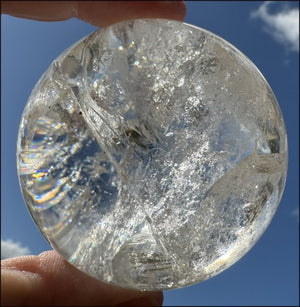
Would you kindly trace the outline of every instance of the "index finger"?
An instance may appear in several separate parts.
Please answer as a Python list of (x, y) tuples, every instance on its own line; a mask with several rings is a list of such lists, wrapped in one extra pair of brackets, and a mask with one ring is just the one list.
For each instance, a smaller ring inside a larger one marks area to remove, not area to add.
[(118, 22), (131, 19), (150, 18), (160, 18), (173, 19), (183, 21), (186, 14), (186, 7), (183, 1), (2, 1), (2, 13), (11, 15), (17, 17), (42, 21), (57, 21), (66, 20), (75, 17), (98, 27), (103, 27)]

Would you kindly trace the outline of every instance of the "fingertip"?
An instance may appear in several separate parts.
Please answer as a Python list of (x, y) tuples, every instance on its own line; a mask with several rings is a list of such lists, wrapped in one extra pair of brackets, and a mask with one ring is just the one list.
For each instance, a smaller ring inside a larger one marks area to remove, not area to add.
[(119, 22), (127, 20), (147, 18), (162, 18), (183, 21), (186, 15), (186, 4), (182, 1), (2, 1), (1, 13), (11, 15), (17, 17), (43, 21), (55, 21), (66, 20), (75, 17), (98, 27), (104, 27)]
[(84, 21), (99, 27), (104, 27), (119, 22), (127, 20), (147, 18), (162, 18), (183, 21), (186, 15), (186, 6), (184, 1), (112, 1), (78, 1), (78, 18)]
[(3, 294), (1, 299), (3, 305), (67, 305), (71, 306), (94, 305), (138, 306), (158, 306), (162, 305), (163, 300), (163, 296), (162, 292), (146, 292), (130, 290), (104, 283), (89, 276), (81, 272), (65, 260), (55, 251), (46, 251), (37, 256), (28, 256), (9, 259), (2, 261), (1, 265), (2, 272), (1, 277)]

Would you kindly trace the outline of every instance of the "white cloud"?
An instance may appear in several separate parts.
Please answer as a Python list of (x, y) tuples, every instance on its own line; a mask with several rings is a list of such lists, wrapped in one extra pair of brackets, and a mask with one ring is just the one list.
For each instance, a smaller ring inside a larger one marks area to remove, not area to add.
[(299, 8), (290, 8), (286, 6), (279, 12), (272, 14), (269, 11), (269, 7), (272, 1), (266, 1), (255, 11), (251, 13), (251, 17), (260, 18), (264, 22), (265, 26), (264, 30), (271, 35), (274, 39), (280, 43), (284, 44), (288, 49), (299, 52)]
[(20, 243), (16, 242), (11, 241), (13, 240), (7, 239), (9, 240), (1, 240), (1, 259), (5, 259), (14, 257), (26, 255), (30, 254), (30, 252), (29, 248), (25, 247), (22, 247)]

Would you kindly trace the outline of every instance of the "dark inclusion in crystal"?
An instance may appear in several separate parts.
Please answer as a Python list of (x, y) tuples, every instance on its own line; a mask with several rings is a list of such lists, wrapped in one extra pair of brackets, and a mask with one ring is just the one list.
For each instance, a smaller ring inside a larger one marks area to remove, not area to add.
[(232, 45), (208, 31), (176, 21), (148, 19), (124, 22), (99, 30), (72, 46), (55, 60), (36, 85), (25, 108), (19, 130), (17, 157), (19, 177), (25, 201), (34, 220), (45, 237), (58, 252), (80, 270), (100, 280), (128, 288), (143, 290), (158, 290), (182, 287), (207, 279), (221, 272), (241, 258), (255, 243), (271, 221), (283, 193), (287, 167), (287, 140), (284, 123), (278, 104), (270, 87), (253, 63)]

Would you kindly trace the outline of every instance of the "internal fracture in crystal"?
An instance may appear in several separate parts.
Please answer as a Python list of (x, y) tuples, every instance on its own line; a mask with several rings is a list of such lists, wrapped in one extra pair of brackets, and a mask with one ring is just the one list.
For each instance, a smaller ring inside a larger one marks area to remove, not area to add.
[(54, 61), (36, 85), (25, 108), (19, 130), (17, 157), (19, 179), (25, 201), (35, 222), (45, 237), (61, 255), (80, 270), (102, 281), (128, 288), (143, 290), (158, 290), (182, 287), (202, 281), (221, 272), (241, 258), (255, 243), (269, 224), (278, 206), (285, 184), (287, 165), (287, 140), (284, 123), (277, 101), (269, 85), (253, 63), (232, 45), (210, 32), (181, 22), (159, 19), (149, 19), (123, 22), (97, 31), (69, 48)]

